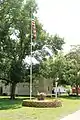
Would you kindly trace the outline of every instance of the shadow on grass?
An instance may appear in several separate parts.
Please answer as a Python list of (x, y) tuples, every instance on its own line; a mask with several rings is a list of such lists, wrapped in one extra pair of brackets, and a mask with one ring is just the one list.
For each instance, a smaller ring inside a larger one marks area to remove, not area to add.
[(77, 100), (80, 99), (80, 96), (73, 95), (67, 96), (68, 95), (64, 96), (59, 96), (59, 98), (63, 98), (71, 100), (69, 99), (73, 100)]
[(0, 96), (0, 110), (14, 109), (17, 109), (22, 107), (22, 101), (25, 99), (27, 98), (18, 98), (14, 100), (10, 100), (9, 98), (1, 98)]

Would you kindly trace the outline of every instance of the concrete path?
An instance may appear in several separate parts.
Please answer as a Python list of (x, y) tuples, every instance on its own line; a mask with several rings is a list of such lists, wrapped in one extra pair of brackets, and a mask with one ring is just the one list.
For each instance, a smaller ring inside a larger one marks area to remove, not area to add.
[(80, 120), (80, 110), (79, 110), (74, 113), (70, 114), (67, 116), (59, 120)]

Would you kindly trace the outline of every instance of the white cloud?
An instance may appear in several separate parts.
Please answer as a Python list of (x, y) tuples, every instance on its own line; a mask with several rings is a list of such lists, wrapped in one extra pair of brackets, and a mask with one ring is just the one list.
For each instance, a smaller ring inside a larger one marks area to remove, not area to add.
[[(29, 64), (30, 66), (31, 62), (31, 57), (27, 56), (26, 57), (24, 60), (24, 62)], [(33, 56), (32, 58), (32, 62), (35, 66), (35, 64), (39, 64), (39, 63)]]
[(39, 18), (41, 22), (44, 26), (44, 29), (48, 31), (48, 32), (52, 34), (56, 34), (56, 33), (60, 35), (60, 37), (64, 37), (66, 44), (67, 42), (66, 46), (68, 46), (72, 44), (80, 44), (80, 12), (79, 14), (80, 8), (80, 0), (37, 0), (39, 8), (38, 15)]

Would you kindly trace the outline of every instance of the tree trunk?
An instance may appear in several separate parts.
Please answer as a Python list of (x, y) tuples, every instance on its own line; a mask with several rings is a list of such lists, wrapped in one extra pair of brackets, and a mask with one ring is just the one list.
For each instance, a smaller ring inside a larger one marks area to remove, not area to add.
[(13, 83), (11, 85), (11, 89), (10, 93), (11, 91), (10, 99), (13, 99), (11, 100), (15, 99), (15, 91), (16, 85), (17, 84)]
[(78, 97), (78, 85), (76, 85), (76, 94)]

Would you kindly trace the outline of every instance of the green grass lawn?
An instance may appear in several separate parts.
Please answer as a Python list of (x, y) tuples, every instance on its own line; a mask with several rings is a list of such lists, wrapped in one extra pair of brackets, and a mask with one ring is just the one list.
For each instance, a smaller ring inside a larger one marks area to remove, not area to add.
[[(68, 97), (60, 98), (62, 102), (63, 106), (58, 108), (34, 108), (24, 107), (22, 106), (22, 102), (23, 98), (21, 98), (11, 101), (13, 100), (9, 100), (6, 96), (5, 98), (1, 97), (0, 98), (0, 120), (58, 120), (63, 117), (70, 113), (71, 113), (79, 109), (80, 109), (80, 98), (72, 97)], [(24, 99), (26, 99), (25, 97)]]

